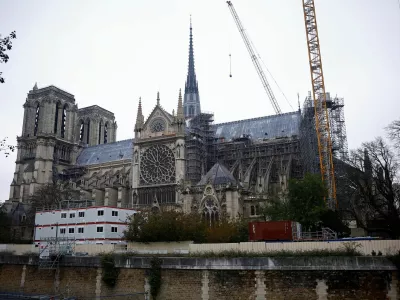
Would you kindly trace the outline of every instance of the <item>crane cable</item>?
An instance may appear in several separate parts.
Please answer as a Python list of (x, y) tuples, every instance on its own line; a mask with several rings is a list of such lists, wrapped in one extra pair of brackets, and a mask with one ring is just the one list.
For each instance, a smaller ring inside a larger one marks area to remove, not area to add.
[[(250, 42), (256, 54), (260, 60), (264, 67), (267, 71), (275, 83), (279, 90), (282, 94), (293, 111), (295, 110), (291, 104), (275, 79), (272, 74), (267, 67), (257, 50), (257, 49), (254, 45), (251, 38), (250, 38), (248, 34), (248, 39)], [(248, 31), (245, 29), (244, 29), (244, 30)]]

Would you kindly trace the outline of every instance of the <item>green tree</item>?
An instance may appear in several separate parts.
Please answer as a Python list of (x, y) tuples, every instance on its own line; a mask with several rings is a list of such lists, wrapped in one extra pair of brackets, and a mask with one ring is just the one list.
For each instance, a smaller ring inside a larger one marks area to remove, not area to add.
[(266, 219), (273, 220), (291, 220), (299, 222), (307, 230), (313, 230), (321, 221), (321, 217), (327, 209), (324, 199), (327, 194), (327, 191), (321, 179), (320, 175), (306, 174), (304, 178), (300, 180), (295, 179), (289, 180), (288, 195), (281, 198), (275, 198), (266, 204), (263, 212)]
[(11, 231), (10, 229), (11, 221), (5, 209), (4, 205), (1, 205), (0, 208), (0, 242), (5, 243), (9, 242), (11, 239)]
[[(2, 38), (0, 34), (0, 63), (7, 63), (9, 59), (9, 57), (7, 53), (6, 52), (12, 49), (12, 40), (15, 39), (16, 39), (16, 35), (15, 31), (13, 31), (7, 36), (3, 38)], [(2, 74), (2, 72), (0, 72), (0, 83), (4, 83), (5, 81), (3, 77), (1, 76)]]
[(265, 205), (263, 209), (263, 214), (266, 221), (268, 220), (273, 221), (285, 220), (289, 220), (293, 218), (289, 199), (286, 195), (282, 197), (275, 197), (268, 201)]
[(320, 175), (306, 174), (303, 180), (298, 180), (294, 179), (289, 181), (289, 193), (288, 195), (290, 203), (290, 209), (294, 220), (299, 222), (307, 229), (313, 229), (317, 223), (321, 221), (321, 216), (326, 210), (326, 204), (324, 199), (327, 195), (327, 191), (321, 179)]

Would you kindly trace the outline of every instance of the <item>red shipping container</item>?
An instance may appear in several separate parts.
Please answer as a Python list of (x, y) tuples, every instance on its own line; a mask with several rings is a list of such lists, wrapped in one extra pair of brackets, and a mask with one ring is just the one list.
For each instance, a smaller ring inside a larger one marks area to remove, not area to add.
[(249, 241), (271, 241), (275, 240), (280, 241), (291, 241), (295, 237), (301, 235), (301, 226), (299, 223), (291, 221), (267, 221), (263, 222), (249, 222)]

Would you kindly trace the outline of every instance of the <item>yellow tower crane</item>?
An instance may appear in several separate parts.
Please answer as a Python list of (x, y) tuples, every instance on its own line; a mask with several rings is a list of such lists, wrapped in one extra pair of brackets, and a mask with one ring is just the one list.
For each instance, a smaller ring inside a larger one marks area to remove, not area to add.
[(304, 17), (307, 40), (310, 70), (312, 86), (312, 92), (314, 105), (315, 119), (315, 123), (318, 145), (320, 168), (323, 181), (328, 189), (327, 206), (332, 209), (337, 208), (336, 189), (333, 158), (332, 153), (332, 143), (330, 133), (330, 126), (328, 113), (325, 87), (320, 49), (316, 16), (314, 0), (302, 0), (303, 2)]

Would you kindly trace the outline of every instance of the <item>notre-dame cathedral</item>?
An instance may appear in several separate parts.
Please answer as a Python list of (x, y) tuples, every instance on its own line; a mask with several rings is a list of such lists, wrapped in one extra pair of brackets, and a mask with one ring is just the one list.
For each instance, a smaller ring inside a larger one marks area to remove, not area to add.
[(161, 106), (159, 93), (155, 101), (155, 107), (147, 119), (143, 117), (141, 100), (139, 100), (133, 139), (117, 141), (117, 124), (113, 113), (96, 105), (78, 109), (74, 96), (54, 86), (39, 88), (35, 85), (29, 92), (24, 106), (24, 116), (21, 136), (17, 137), (18, 149), (15, 172), (11, 185), (9, 202), (25, 203), (31, 194), (40, 186), (47, 183), (57, 182), (74, 189), (79, 200), (92, 200), (98, 205), (138, 208), (174, 207), (185, 212), (198, 211), (211, 220), (224, 213), (232, 217), (239, 215), (247, 217), (258, 217), (260, 204), (269, 198), (285, 191), (289, 178), (300, 178), (304, 175), (305, 169), (300, 148), (302, 115), (300, 110), (283, 114), (217, 124), (213, 120), (213, 114), (202, 112), (194, 62), (192, 26), (190, 28), (188, 72), (184, 90), (177, 92), (177, 106), (168, 111)]

